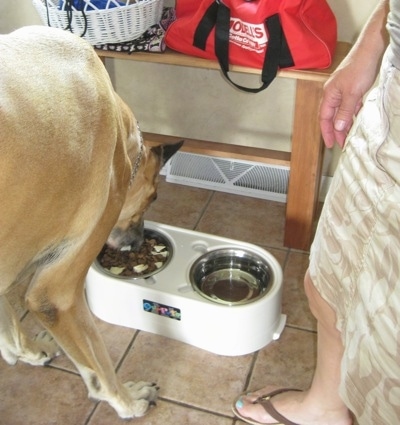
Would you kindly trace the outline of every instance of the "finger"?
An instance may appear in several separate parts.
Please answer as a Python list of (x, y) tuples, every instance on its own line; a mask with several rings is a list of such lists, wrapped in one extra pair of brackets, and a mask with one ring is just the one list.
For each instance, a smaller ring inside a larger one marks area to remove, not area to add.
[(337, 109), (336, 105), (323, 99), (322, 100), (319, 113), (320, 127), (322, 136), (326, 147), (330, 148), (334, 145), (335, 141), (335, 134), (334, 121)]
[(334, 119), (334, 125), (335, 131), (342, 133), (347, 133), (351, 127), (353, 122), (354, 117), (359, 111), (362, 105), (362, 103), (359, 97), (349, 96), (344, 98), (342, 103), (338, 109), (336, 115)]
[(363, 105), (362, 101), (358, 101), (354, 109), (354, 113), (350, 119), (345, 121), (337, 118), (336, 116), (334, 124), (334, 133), (336, 141), (343, 149), (347, 137), (353, 125), (354, 121), (354, 117), (358, 114), (361, 109)]
[(334, 129), (332, 120), (321, 120), (320, 122), (320, 126), (322, 137), (327, 148), (332, 148), (335, 143), (336, 139), (335, 131)]

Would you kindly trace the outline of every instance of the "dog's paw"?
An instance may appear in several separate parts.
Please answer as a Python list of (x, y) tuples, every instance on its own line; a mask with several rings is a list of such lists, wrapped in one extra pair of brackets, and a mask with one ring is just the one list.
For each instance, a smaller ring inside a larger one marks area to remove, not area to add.
[(31, 350), (26, 350), (19, 356), (19, 360), (29, 364), (34, 365), (43, 366), (47, 364), (56, 356), (60, 355), (61, 351), (58, 345), (50, 333), (44, 330), (38, 333), (32, 342)]
[(124, 385), (128, 390), (132, 398), (136, 400), (144, 399), (153, 404), (155, 404), (158, 394), (159, 387), (155, 383), (151, 383), (142, 381), (136, 382), (128, 381)]
[(118, 414), (122, 418), (127, 419), (131, 418), (144, 416), (152, 406), (156, 404), (155, 402), (157, 398), (159, 388), (155, 383), (144, 382), (128, 382), (123, 385), (128, 391), (131, 401), (127, 407), (126, 405), (124, 409), (120, 406), (114, 406)]

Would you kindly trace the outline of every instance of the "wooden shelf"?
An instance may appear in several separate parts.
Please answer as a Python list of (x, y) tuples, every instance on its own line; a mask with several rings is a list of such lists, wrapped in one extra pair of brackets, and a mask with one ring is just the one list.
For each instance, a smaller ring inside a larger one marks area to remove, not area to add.
[[(185, 143), (182, 150), (193, 153), (281, 165), (290, 166), (290, 174), (286, 210), (284, 245), (288, 247), (303, 250), (309, 249), (313, 236), (315, 219), (318, 201), (320, 180), (324, 149), (318, 119), (319, 103), (322, 95), (323, 85), (349, 51), (351, 47), (350, 43), (338, 42), (334, 58), (330, 67), (322, 70), (281, 70), (277, 73), (279, 78), (287, 78), (296, 80), (295, 105), (292, 132), (292, 153), (278, 151), (206, 141), (196, 140), (150, 133), (145, 133), (144, 138), (149, 143), (172, 143), (178, 140), (185, 139)], [(219, 70), (219, 64), (214, 61), (188, 56), (168, 49), (163, 53), (154, 53), (136, 52), (131, 54), (109, 51), (97, 50), (98, 55), (104, 60), (108, 58), (186, 67)], [(241, 66), (231, 66), (231, 71), (250, 74), (260, 74), (260, 70)]]
[(181, 140), (185, 140), (184, 144), (180, 150), (185, 152), (233, 159), (251, 161), (275, 165), (290, 166), (290, 152), (285, 152), (273, 150), (220, 143), (185, 138), (183, 137), (169, 136), (153, 133), (143, 133), (144, 140), (149, 144), (157, 145), (161, 143), (175, 143)]
[[(168, 49), (162, 53), (135, 52), (130, 54), (123, 52), (105, 51), (97, 49), (96, 52), (101, 57), (152, 63), (198, 68), (219, 70), (219, 64), (215, 61), (190, 56)], [(338, 42), (332, 64), (329, 68), (320, 70), (313, 69), (307, 70), (280, 70), (277, 77), (325, 82), (329, 77), (333, 71), (349, 51), (351, 44), (343, 42)], [(253, 68), (234, 65), (230, 65), (230, 70), (235, 72), (251, 74), (261, 74), (260, 70)]]

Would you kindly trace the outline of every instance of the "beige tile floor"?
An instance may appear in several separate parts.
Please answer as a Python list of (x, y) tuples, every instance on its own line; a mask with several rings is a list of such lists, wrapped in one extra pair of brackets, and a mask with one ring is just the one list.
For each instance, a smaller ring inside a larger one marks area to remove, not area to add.
[[(144, 417), (130, 422), (140, 425), (231, 425), (243, 423), (234, 418), (230, 408), (233, 400), (239, 393), (248, 389), (256, 389), (267, 384), (305, 388), (311, 382), (315, 359), (316, 341), (315, 322), (309, 311), (301, 282), (308, 263), (308, 253), (283, 248), (284, 204), (168, 183), (161, 179), (158, 198), (146, 214), (146, 219), (257, 244), (268, 250), (279, 260), (284, 272), (283, 311), (287, 316), (287, 325), (279, 340), (273, 342), (256, 353), (234, 357), (216, 355), (174, 340), (140, 331), (114, 326), (96, 319), (118, 373), (122, 380), (148, 380), (157, 382), (161, 389), (157, 406)], [(96, 403), (88, 399), (85, 387), (76, 370), (65, 355), (61, 355), (47, 367), (35, 367), (19, 363), (11, 368), (0, 358), (0, 425), (116, 425), (126, 423), (118, 418), (112, 409), (104, 403)], [(34, 334), (39, 330), (29, 314), (19, 307), (22, 323)], [(20, 298), (15, 293), (14, 301), (17, 306)]]

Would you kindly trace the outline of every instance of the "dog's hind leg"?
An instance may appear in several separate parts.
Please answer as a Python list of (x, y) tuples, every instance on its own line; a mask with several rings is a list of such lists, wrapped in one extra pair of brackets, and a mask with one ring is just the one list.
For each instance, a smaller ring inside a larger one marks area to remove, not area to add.
[(60, 350), (53, 338), (47, 331), (42, 331), (33, 339), (29, 338), (21, 327), (20, 323), (13, 309), (5, 295), (0, 297), (0, 351), (3, 358), (8, 364), (13, 365), (19, 360), (32, 365), (46, 365), (51, 359), (59, 354)]
[(89, 397), (106, 401), (116, 410), (120, 417), (125, 418), (143, 416), (156, 398), (158, 389), (153, 383), (128, 383), (124, 385), (117, 379), (112, 363), (100, 334), (95, 325), (84, 296), (84, 280), (91, 261), (93, 246), (88, 242), (82, 250), (76, 248), (62, 259), (47, 266), (38, 273), (30, 286), (27, 296), (27, 300), (30, 311), (34, 313), (45, 328), (49, 330), (63, 350), (71, 359), (79, 371), (88, 389)]

